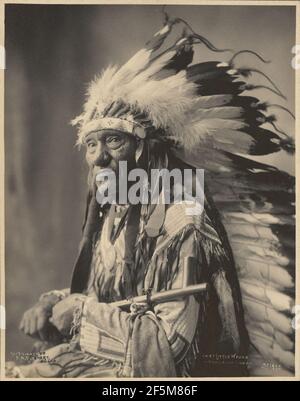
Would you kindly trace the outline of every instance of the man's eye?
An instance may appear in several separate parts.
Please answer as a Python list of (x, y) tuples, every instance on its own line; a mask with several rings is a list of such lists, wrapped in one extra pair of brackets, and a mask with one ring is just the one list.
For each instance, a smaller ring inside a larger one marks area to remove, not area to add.
[(106, 142), (109, 147), (114, 148), (119, 147), (122, 143), (122, 138), (118, 136), (114, 136), (106, 138)]
[(107, 143), (116, 143), (121, 141), (121, 140), (120, 138), (115, 136), (116, 137), (111, 137), (107, 138)]
[(94, 142), (91, 142), (87, 143), (88, 150), (89, 149), (93, 149), (96, 145), (96, 143)]

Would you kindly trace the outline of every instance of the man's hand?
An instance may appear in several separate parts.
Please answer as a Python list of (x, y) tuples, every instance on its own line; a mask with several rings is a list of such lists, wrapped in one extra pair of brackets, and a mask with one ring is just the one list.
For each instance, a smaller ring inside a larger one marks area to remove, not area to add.
[(39, 302), (31, 308), (25, 312), (21, 320), (20, 326), (20, 330), (24, 332), (27, 335), (37, 338), (39, 338), (44, 341), (48, 340), (47, 335), (47, 331), (48, 321), (51, 314), (52, 307), (48, 307), (44, 305), (44, 303)]
[(53, 333), (53, 326), (49, 323), (49, 319), (52, 313), (52, 310), (55, 304), (60, 301), (61, 297), (57, 296), (55, 291), (42, 295), (41, 299), (31, 308), (25, 312), (23, 316), (19, 327), (25, 334), (42, 340), (47, 342)]
[(75, 310), (82, 305), (82, 301), (86, 298), (81, 294), (72, 294), (67, 297), (63, 300), (56, 304), (52, 311), (52, 316), (50, 321), (58, 330), (64, 337), (70, 335), (70, 331), (72, 326), (73, 318)]

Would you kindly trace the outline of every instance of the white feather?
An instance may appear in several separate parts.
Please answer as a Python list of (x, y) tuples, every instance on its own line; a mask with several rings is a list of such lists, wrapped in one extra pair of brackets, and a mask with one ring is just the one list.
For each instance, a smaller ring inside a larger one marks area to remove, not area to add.
[(218, 107), (223, 106), (230, 103), (233, 97), (232, 95), (226, 95), (228, 94), (224, 95), (218, 95), (206, 96), (202, 96), (198, 98), (195, 104), (195, 109), (200, 108), (207, 108)]
[(153, 50), (149, 49), (142, 49), (136, 53), (127, 63), (123, 65), (122, 69), (137, 73), (147, 66), (150, 60), (151, 55)]
[[(240, 121), (221, 119), (206, 119), (204, 120), (196, 121), (186, 127), (184, 134), (185, 147), (190, 150), (194, 148), (199, 143), (203, 144), (207, 141), (211, 141), (212, 144), (218, 141), (227, 141), (229, 145), (234, 140), (236, 143), (239, 138), (238, 133), (234, 133), (234, 137), (232, 131), (236, 131), (245, 128), (246, 125)], [(243, 135), (240, 140), (240, 144), (244, 143), (244, 146), (249, 146), (252, 140), (243, 133)], [(227, 130), (227, 137), (226, 139), (225, 130)]]
[(159, 57), (148, 66), (148, 68), (136, 76), (132, 83), (134, 86), (134, 84), (139, 82), (143, 83), (144, 82), (150, 77), (156, 73), (163, 69), (170, 60), (176, 53), (176, 51), (168, 51), (168, 52)]
[(213, 107), (215, 108), (201, 109), (201, 108), (197, 110), (197, 111), (193, 113), (193, 119), (195, 120), (200, 119), (198, 120), (207, 119), (238, 119), (242, 117), (243, 113), (243, 108), (239, 107)]

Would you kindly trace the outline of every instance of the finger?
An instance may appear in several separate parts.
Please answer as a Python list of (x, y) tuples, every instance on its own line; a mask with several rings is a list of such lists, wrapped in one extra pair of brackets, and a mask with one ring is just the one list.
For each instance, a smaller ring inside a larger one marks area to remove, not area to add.
[(43, 329), (45, 325), (45, 324), (47, 321), (47, 317), (42, 313), (40, 313), (37, 318), (36, 330), (39, 331)]
[(24, 315), (23, 315), (19, 325), (19, 330), (23, 331), (24, 327)]
[(32, 313), (31, 320), (30, 318), (29, 330), (29, 334), (32, 335), (36, 332), (37, 321), (37, 317), (35, 313)]
[(26, 319), (26, 325), (25, 323), (26, 333), (28, 335), (30, 335), (31, 323), (32, 316), (32, 312), (29, 312)]
[(27, 336), (29, 333), (29, 324), (30, 316), (30, 312), (26, 312), (24, 316), (24, 332)]

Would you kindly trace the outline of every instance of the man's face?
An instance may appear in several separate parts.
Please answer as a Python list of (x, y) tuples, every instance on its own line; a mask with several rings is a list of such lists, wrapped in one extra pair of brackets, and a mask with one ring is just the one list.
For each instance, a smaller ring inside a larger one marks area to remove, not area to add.
[(93, 132), (88, 135), (85, 140), (86, 146), (86, 160), (92, 172), (93, 180), (95, 184), (96, 176), (103, 168), (108, 168), (114, 171), (116, 175), (117, 184), (118, 184), (119, 168), (119, 161), (127, 161), (127, 167), (129, 171), (136, 167), (135, 154), (137, 143), (134, 137), (127, 134), (112, 130), (100, 130), (102, 131)]

